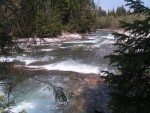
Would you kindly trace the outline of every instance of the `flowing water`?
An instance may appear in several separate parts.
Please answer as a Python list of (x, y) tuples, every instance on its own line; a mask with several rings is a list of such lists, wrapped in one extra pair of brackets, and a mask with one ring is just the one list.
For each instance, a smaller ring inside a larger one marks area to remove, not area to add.
[[(108, 59), (104, 59), (103, 57), (112, 53), (114, 47), (112, 45), (115, 41), (114, 37), (110, 32), (102, 31), (98, 31), (89, 37), (84, 39), (65, 42), (56, 43), (52, 43), (49, 45), (43, 46), (40, 50), (36, 52), (32, 52), (14, 55), (7, 57), (7, 62), (14, 62), (16, 67), (21, 67), (28, 68), (28, 70), (45, 70), (49, 72), (43, 73), (32, 73), (31, 75), (37, 79), (51, 83), (56, 86), (60, 86), (70, 91), (78, 93), (83, 91), (83, 86), (91, 85), (88, 83), (89, 79), (94, 79), (91, 77), (97, 77), (102, 75), (101, 71), (106, 71), (108, 70), (114, 72), (114, 69), (108, 65)], [(35, 80), (31, 79), (26, 79), (21, 83), (16, 86), (17, 91), (12, 92), (16, 95), (13, 98), (17, 106), (13, 107), (12, 112), (17, 113), (24, 109), (28, 112), (26, 113), (88, 113), (84, 109), (80, 107), (82, 102), (76, 107), (65, 108), (64, 105), (55, 101), (55, 96), (53, 91), (49, 90), (49, 86), (44, 83)], [(0, 62), (6, 61), (6, 57), (0, 56)], [(27, 72), (29, 76), (31, 72)], [(71, 106), (70, 104), (65, 106)], [(74, 102), (69, 102), (72, 104)], [(23, 74), (26, 76), (26, 73)]]

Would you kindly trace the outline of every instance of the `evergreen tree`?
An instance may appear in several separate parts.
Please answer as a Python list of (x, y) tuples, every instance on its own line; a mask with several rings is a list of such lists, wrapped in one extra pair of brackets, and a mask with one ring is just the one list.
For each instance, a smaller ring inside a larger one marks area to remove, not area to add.
[(116, 44), (117, 48), (112, 55), (108, 56), (110, 59), (111, 64), (117, 67), (119, 72), (116, 74), (108, 72), (107, 71), (108, 76), (106, 78), (106, 82), (112, 89), (110, 94), (111, 98), (109, 105), (112, 111), (112, 113), (150, 113), (150, 10), (149, 8), (144, 6), (142, 1), (140, 0), (124, 0), (128, 3), (127, 4), (133, 11), (132, 13), (137, 15), (142, 14), (147, 16), (144, 20), (137, 20), (132, 23), (129, 23), (121, 22), (121, 27), (125, 29), (125, 31), (129, 32), (130, 34), (128, 35), (116, 33), (114, 34), (117, 40)]
[(116, 14), (115, 13), (114, 7), (113, 10), (109, 11), (108, 12), (108, 16), (114, 16), (114, 18)]
[(94, 10), (95, 5), (94, 4), (93, 0), (81, 0), (83, 1), (77, 0), (43, 0), (45, 1), (37, 0), (1, 0), (0, 3), (0, 52), (3, 53), (5, 48), (7, 48), (11, 49), (13, 44), (12, 43), (14, 42), (11, 40), (15, 37), (16, 38), (27, 38), (36, 36), (41, 37), (50, 37), (59, 35), (61, 32), (63, 30), (71, 32), (89, 32), (93, 26), (95, 21)]
[(80, 6), (79, 19), (78, 32), (82, 32), (83, 33), (92, 31), (91, 30), (91, 29), (95, 22), (95, 14), (94, 13), (95, 7), (93, 7), (93, 1), (91, 0), (83, 0), (81, 1), (80, 2)]
[(118, 7), (116, 11), (117, 16), (125, 16), (126, 14), (126, 8), (125, 10), (124, 6), (120, 7)]
[(107, 15), (106, 11), (104, 11), (100, 6), (97, 10), (97, 15), (98, 17), (105, 16)]

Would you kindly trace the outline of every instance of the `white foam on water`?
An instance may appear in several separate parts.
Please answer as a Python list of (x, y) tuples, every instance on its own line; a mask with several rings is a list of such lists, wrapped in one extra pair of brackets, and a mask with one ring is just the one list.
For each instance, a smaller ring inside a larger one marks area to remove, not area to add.
[(28, 65), (34, 62), (41, 61), (41, 59), (37, 59), (28, 57), (21, 56), (17, 56), (14, 60), (22, 62), (25, 62), (25, 65)]
[(69, 47), (67, 47), (60, 47), (58, 48), (65, 49)]
[(115, 39), (114, 35), (110, 34), (109, 34), (105, 36), (100, 36), (103, 38), (105, 38), (111, 40), (115, 40)]
[(27, 58), (19, 58), (21, 59), (16, 59), (21, 62), (25, 62), (25, 65), (28, 65), (32, 63), (37, 61), (37, 60), (29, 58), (25, 59)]
[(115, 39), (114, 36), (115, 35), (109, 34), (105, 37), (107, 37), (107, 39)]
[(12, 58), (14, 57), (2, 57), (4, 56), (0, 57), (0, 62), (12, 62), (16, 60), (17, 61), (25, 62), (26, 64), (27, 65), (35, 61), (36, 60), (32, 60), (23, 56), (19, 56)]
[(91, 36), (87, 38), (93, 40), (95, 39), (99, 37), (100, 36)]
[(22, 102), (18, 105), (12, 108), (12, 112), (17, 113), (18, 113), (23, 110), (25, 109), (26, 110), (30, 110), (35, 108), (37, 106), (35, 104), (30, 102), (24, 101)]
[(82, 43), (94, 43), (92, 44), (97, 43), (97, 40), (92, 40), (94, 39), (90, 40), (82, 41)]
[(49, 59), (53, 59), (55, 58), (51, 56), (47, 56), (39, 58), (31, 58), (27, 56), (24, 54), (22, 56), (12, 57), (5, 57), (1, 56), (0, 58), (0, 62), (11, 62), (15, 61), (24, 62), (26, 66), (27, 65), (28, 65), (35, 62), (44, 61), (49, 61)]
[(6, 57), (2, 56), (0, 58), (0, 62), (13, 62), (15, 58), (10, 57)]
[(55, 49), (43, 49), (40, 51), (46, 51), (46, 52), (54, 50)]
[(74, 41), (64, 42), (62, 43), (71, 44), (69, 43), (74, 44), (80, 44), (85, 43), (83, 44), (90, 43), (97, 43), (97, 39), (96, 41), (94, 38), (90, 40), (78, 40)]
[(116, 42), (113, 40), (106, 40), (101, 43), (102, 44), (114, 44)]
[(115, 43), (115, 39), (113, 35), (111, 34), (106, 35), (108, 36), (104, 36), (100, 37), (106, 39), (101, 42), (102, 46), (104, 44), (114, 44)]
[[(1, 96), (5, 95), (3, 89), (2, 85), (1, 87), (0, 85), (0, 96)], [(0, 82), (0, 83), (4, 83), (2, 82)]]
[(69, 60), (65, 60), (67, 61), (62, 61), (58, 63), (48, 64), (50, 65), (36, 66), (26, 66), (29, 68), (40, 68), (49, 70), (53, 70), (66, 71), (70, 71), (82, 73), (89, 74), (87, 73), (92, 73), (99, 74), (100, 70), (99, 72), (99, 68), (100, 67), (87, 64), (84, 64), (77, 61)]

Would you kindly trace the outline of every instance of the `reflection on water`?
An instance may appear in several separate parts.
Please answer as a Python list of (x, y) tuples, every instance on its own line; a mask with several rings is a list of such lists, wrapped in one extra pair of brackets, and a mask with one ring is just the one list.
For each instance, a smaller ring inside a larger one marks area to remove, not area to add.
[[(7, 57), (7, 62), (14, 62), (16, 67), (21, 67), (26, 68), (31, 70), (31, 74), (29, 70), (23, 73), (24, 76), (31, 75), (39, 79), (47, 82), (52, 83), (57, 86), (60, 86), (77, 94), (78, 95), (83, 92), (85, 88), (92, 88), (96, 85), (98, 78), (101, 74), (100, 70), (101, 71), (106, 70), (104, 71), (110, 70), (114, 71), (114, 69), (108, 65), (108, 61), (102, 58), (106, 55), (109, 55), (112, 51), (114, 47), (112, 45), (115, 41), (114, 37), (108, 32), (97, 31), (95, 36), (90, 37), (85, 39), (66, 42), (58, 43), (52, 43), (49, 45), (41, 47), (41, 51), (37, 52), (20, 54), (14, 55)], [(75, 102), (70, 102), (70, 104), (65, 107), (55, 101), (55, 97), (52, 90), (50, 90), (46, 84), (35, 81), (31, 79), (27, 79), (22, 83), (18, 84), (16, 88), (19, 92), (13, 91), (14, 95), (18, 95), (13, 97), (16, 101), (17, 106), (14, 107), (13, 110), (16, 113), (24, 109), (29, 113), (87, 113), (84, 106), (85, 102), (84, 98)], [(37, 70), (47, 70), (47, 73), (32, 73)], [(6, 61), (6, 57), (0, 56), (0, 62)], [(71, 110), (73, 112), (67, 112)]]

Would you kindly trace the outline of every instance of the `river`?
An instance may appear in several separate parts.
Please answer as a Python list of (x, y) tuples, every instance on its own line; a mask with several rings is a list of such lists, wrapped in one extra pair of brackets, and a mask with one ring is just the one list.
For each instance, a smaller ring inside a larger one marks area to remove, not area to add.
[[(15, 100), (16, 106), (12, 108), (13, 113), (17, 113), (24, 109), (29, 113), (87, 113), (93, 113), (86, 106), (91, 106), (91, 110), (97, 109), (98, 105), (94, 102), (90, 101), (90, 99), (93, 94), (89, 94), (90, 98), (88, 95), (92, 89), (92, 92), (98, 88), (95, 83), (95, 79), (96, 80), (102, 75), (101, 71), (110, 71), (115, 72), (113, 68), (109, 66), (108, 59), (104, 59), (103, 56), (111, 54), (114, 48), (112, 44), (115, 42), (114, 36), (110, 33), (112, 32), (98, 30), (98, 31), (93, 34), (87, 38), (83, 39), (70, 41), (66, 42), (52, 43), (48, 45), (44, 45), (38, 48), (38, 51), (34, 52), (30, 52), (12, 55), (7, 57), (7, 62), (13, 62), (16, 68), (21, 68), (28, 69), (22, 74), (28, 77), (28, 75), (45, 82), (51, 83), (56, 86), (60, 86), (67, 90), (68, 90), (77, 94), (86, 95), (87, 93), (86, 100), (88, 97), (89, 102), (82, 98), (69, 101), (67, 104), (61, 103), (55, 101), (55, 96), (53, 92), (50, 87), (46, 84), (35, 80), (30, 78), (25, 79), (23, 82), (17, 84), (13, 93), (12, 98)], [(4, 56), (0, 56), (0, 62), (6, 61), (6, 58)], [(101, 89), (105, 91), (105, 86)], [(44, 72), (40, 72), (39, 70), (44, 70)], [(106, 98), (105, 94), (103, 98)], [(108, 99), (104, 99), (105, 102)], [(90, 105), (84, 105), (88, 103)], [(106, 107), (102, 105), (103, 108)]]

